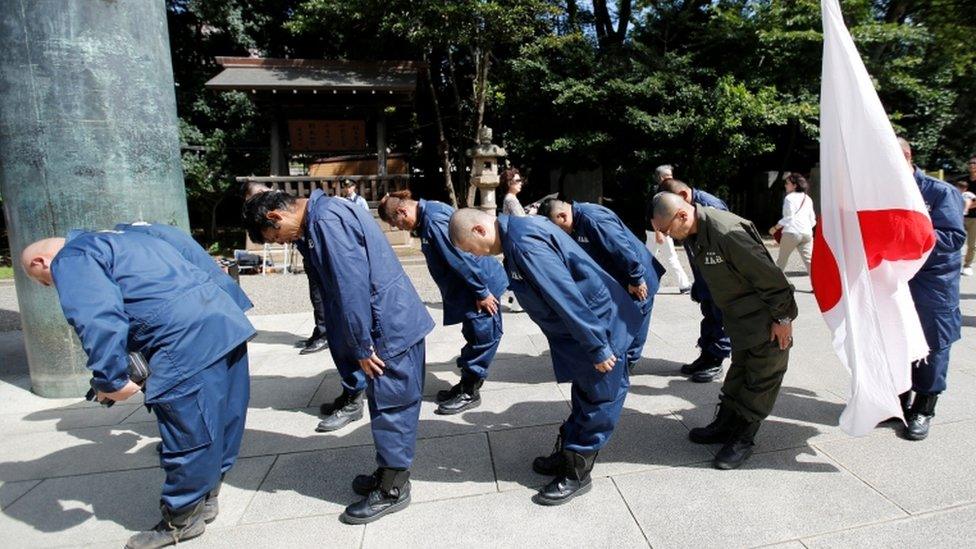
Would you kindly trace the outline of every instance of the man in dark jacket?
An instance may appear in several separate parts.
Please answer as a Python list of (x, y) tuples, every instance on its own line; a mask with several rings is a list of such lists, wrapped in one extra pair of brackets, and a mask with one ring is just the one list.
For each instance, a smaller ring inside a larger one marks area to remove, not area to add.
[(759, 426), (772, 410), (788, 365), (789, 349), (792, 345), (792, 322), (798, 313), (793, 288), (769, 255), (758, 232), (752, 223), (729, 212), (705, 206), (691, 204), (676, 194), (662, 192), (654, 197), (652, 222), (656, 230), (677, 239), (684, 239), (692, 249), (693, 263), (707, 283), (716, 305), (721, 311), (725, 329), (732, 342), (732, 363), (723, 385), (717, 418), (708, 426), (690, 430), (689, 437), (693, 442), (703, 444), (724, 443), (712, 464), (719, 469), (731, 469), (739, 466), (751, 455)]
[(507, 290), (508, 280), (500, 262), (493, 257), (478, 257), (462, 252), (451, 244), (448, 232), (450, 218), (455, 209), (439, 201), (413, 200), (408, 189), (385, 196), (379, 204), (378, 213), (383, 221), (402, 230), (417, 232), (430, 274), (440, 290), (443, 301), (443, 325), (462, 324), (462, 335), (466, 342), (456, 362), (461, 371), (461, 381), (450, 389), (438, 392), (438, 414), (453, 415), (478, 406), (481, 402), (480, 389), (488, 374), (488, 369), (495, 355), (502, 336), (502, 318), (497, 297)]
[[(36, 242), (23, 251), (22, 264), (28, 275), (43, 285), (56, 287), (66, 320), (74, 328), (87, 355), (98, 400), (125, 401), (141, 389), (145, 391), (145, 402), (156, 415), (161, 439), (160, 462), (165, 474), (161, 498), (162, 520), (153, 529), (131, 537), (126, 546), (135, 549), (161, 547), (199, 536), (216, 516), (220, 479), (235, 463), (240, 446), (249, 396), (247, 341), (256, 332), (238, 305), (214, 280), (215, 275), (198, 268), (165, 241), (136, 231), (71, 232), (67, 239), (53, 238)], [(139, 352), (148, 360), (151, 372), (143, 388), (128, 378), (128, 352)]]
[(912, 369), (913, 391), (902, 395), (902, 404), (906, 411), (907, 427), (903, 435), (910, 440), (921, 440), (927, 437), (939, 395), (945, 390), (951, 345), (961, 337), (961, 318), (959, 289), (962, 259), (960, 253), (966, 238), (963, 222), (963, 201), (961, 193), (947, 183), (928, 176), (912, 163), (912, 152), (908, 142), (900, 137), (899, 142), (928, 209), (936, 235), (936, 244), (924, 265), (908, 283), (930, 351), (927, 358), (914, 364)]
[(650, 252), (623, 223), (615, 213), (601, 205), (581, 202), (568, 203), (553, 198), (543, 202), (539, 209), (539, 215), (547, 217), (568, 234), (633, 297), (643, 316), (643, 323), (627, 353), (628, 365), (632, 371), (642, 354), (648, 334), (651, 312), (664, 267), (654, 259)]
[(319, 277), (325, 292), (327, 334), (330, 350), (341, 375), (346, 379), (355, 371), (368, 378), (366, 387), (378, 468), (372, 474), (356, 476), (352, 489), (365, 498), (347, 507), (340, 519), (353, 525), (371, 522), (387, 514), (404, 509), (410, 502), (409, 469), (413, 461), (425, 371), (425, 336), (434, 328), (434, 323), (382, 231), (368, 211), (345, 199), (326, 196), (321, 190), (315, 190), (308, 199), (298, 199), (286, 193), (274, 191), (257, 195), (245, 204), (244, 219), (250, 238), (256, 242), (297, 242), (304, 247), (314, 274)]
[(561, 426), (555, 450), (550, 456), (535, 458), (533, 468), (537, 473), (556, 477), (538, 493), (536, 501), (545, 505), (560, 505), (591, 489), (590, 474), (599, 450), (607, 443), (619, 418), (629, 386), (627, 354), (643, 322), (643, 316), (631, 296), (572, 239), (553, 224), (537, 216), (520, 217), (503, 215), (497, 218), (477, 209), (462, 209), (453, 215), (450, 224), (451, 241), (461, 250), (480, 256), (503, 254), (511, 288), (530, 317), (547, 337), (557, 382), (572, 382), (570, 417)]

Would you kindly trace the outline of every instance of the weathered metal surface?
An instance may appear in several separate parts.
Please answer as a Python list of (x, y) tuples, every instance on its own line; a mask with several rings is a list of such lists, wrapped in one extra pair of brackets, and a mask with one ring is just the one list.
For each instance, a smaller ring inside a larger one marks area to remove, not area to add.
[[(185, 192), (180, 163), (176, 109), (164, 0), (0, 0), (4, 17), (0, 17), (0, 183), (12, 254), (16, 260), (25, 245), (39, 238), (66, 234), (71, 228), (109, 228), (120, 221), (153, 220), (188, 227)], [(33, 389), (40, 395), (53, 397), (82, 396), (87, 387), (86, 359), (71, 328), (65, 323), (54, 290), (31, 283), (19, 269), (14, 269)]]

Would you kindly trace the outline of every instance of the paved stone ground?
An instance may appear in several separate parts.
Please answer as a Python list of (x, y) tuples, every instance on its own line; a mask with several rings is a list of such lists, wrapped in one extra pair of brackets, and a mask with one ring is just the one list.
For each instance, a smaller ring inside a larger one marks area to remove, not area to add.
[[(405, 511), (366, 526), (345, 526), (336, 519), (344, 506), (357, 499), (348, 485), (353, 475), (374, 468), (370, 432), (365, 419), (331, 435), (314, 433), (318, 405), (336, 396), (340, 384), (328, 353), (299, 357), (293, 344), (312, 330), (310, 313), (263, 314), (273, 306), (261, 298), (252, 320), (260, 332), (251, 345), (252, 398), (241, 460), (229, 476), (221, 497), (221, 515), (202, 538), (187, 543), (189, 547), (649, 547), (741, 547), (781, 544), (785, 547), (971, 547), (976, 536), (976, 348), (976, 280), (963, 279), (964, 339), (954, 347), (949, 391), (940, 402), (936, 424), (927, 442), (906, 442), (885, 426), (863, 438), (850, 438), (836, 427), (849, 379), (832, 352), (805, 276), (794, 276), (801, 311), (790, 368), (774, 414), (760, 431), (758, 453), (740, 470), (722, 473), (707, 465), (717, 448), (688, 443), (687, 430), (710, 421), (720, 383), (696, 385), (676, 374), (681, 363), (694, 357), (699, 312), (691, 301), (667, 288), (657, 297), (649, 340), (617, 431), (599, 458), (592, 492), (564, 506), (549, 509), (531, 503), (532, 493), (547, 480), (530, 471), (531, 457), (549, 452), (559, 423), (569, 412), (568, 387), (553, 382), (545, 338), (524, 314), (505, 314), (505, 337), (479, 408), (453, 417), (434, 416), (433, 394), (458, 380), (453, 362), (461, 341), (458, 327), (438, 327), (428, 339), (428, 372), (414, 472), (414, 503)], [(0, 538), (4, 547), (91, 546), (117, 547), (134, 531), (151, 526), (158, 518), (157, 430), (151, 415), (135, 402), (103, 410), (77, 399), (47, 400), (31, 395), (20, 331), (0, 332)], [(289, 286), (266, 292), (272, 302), (305, 290), (295, 276)], [(432, 295), (420, 269), (410, 269), (426, 298)], [(431, 314), (440, 317), (439, 303), (430, 303)]]

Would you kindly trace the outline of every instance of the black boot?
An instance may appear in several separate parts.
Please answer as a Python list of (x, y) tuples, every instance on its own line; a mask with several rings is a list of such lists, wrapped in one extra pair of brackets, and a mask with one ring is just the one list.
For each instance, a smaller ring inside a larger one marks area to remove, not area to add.
[(701, 383), (712, 381), (722, 373), (722, 366), (724, 359), (702, 351), (700, 356), (693, 362), (682, 366), (680, 373), (691, 376), (691, 381)]
[(299, 353), (301, 355), (313, 354), (319, 352), (328, 348), (328, 341), (324, 336), (317, 338), (310, 338)]
[(760, 426), (760, 421), (750, 422), (740, 418), (736, 418), (734, 432), (729, 440), (720, 450), (713, 461), (714, 468), (728, 470), (737, 468), (752, 455), (754, 446), (754, 438)]
[(592, 488), (590, 473), (594, 465), (598, 452), (583, 454), (563, 449), (563, 471), (548, 484), (540, 490), (536, 497), (536, 502), (542, 505), (561, 505), (580, 495), (584, 494)]
[(161, 503), (162, 520), (151, 530), (142, 532), (129, 538), (125, 547), (129, 549), (154, 549), (168, 546), (197, 537), (204, 533), (206, 526), (203, 513), (205, 497), (197, 502), (181, 509), (172, 510)]
[(564, 429), (561, 425), (559, 431), (552, 453), (548, 456), (540, 456), (535, 458), (532, 464), (532, 468), (535, 473), (545, 476), (554, 476), (562, 470), (564, 461), (564, 457), (562, 445), (564, 438)]
[(912, 401), (912, 391), (910, 390), (899, 395), (899, 399), (905, 420), (907, 421), (910, 414), (911, 407)]
[(923, 440), (928, 436), (938, 397), (938, 394), (916, 394), (910, 410), (906, 418), (907, 426), (904, 432), (904, 437), (909, 440), (918, 441)]
[(352, 488), (355, 493), (362, 496), (366, 496), (378, 487), (381, 473), (381, 469), (377, 468), (372, 474), (357, 475), (352, 482)]
[[(472, 376), (468, 377), (462, 375), (461, 381), (450, 390), (446, 391), (448, 398), (443, 400), (439, 400), (439, 406), (434, 412), (439, 415), (453, 415), (479, 406), (481, 402), (479, 389), (483, 385), (484, 380)], [(438, 397), (441, 396), (439, 392)]]
[(718, 404), (715, 418), (708, 426), (690, 429), (689, 438), (692, 442), (699, 444), (706, 444), (723, 443), (727, 442), (732, 435), (736, 422), (736, 414), (726, 407)]
[(322, 404), (320, 407), (320, 412), (327, 417), (320, 422), (315, 430), (318, 432), (327, 432), (337, 430), (363, 417), (363, 392), (353, 393), (344, 390), (342, 394), (338, 397), (330, 404)]
[(394, 513), (407, 507), (410, 502), (410, 494), (409, 471), (380, 468), (378, 472), (379, 480), (378, 486), (367, 495), (363, 500), (348, 506), (340, 517), (341, 521), (348, 524), (365, 524), (376, 520), (388, 514)]
[(219, 511), (218, 499), (220, 492), (224, 475), (222, 475), (216, 486), (210, 491), (205, 499), (203, 514), (204, 520), (208, 525), (217, 518)]

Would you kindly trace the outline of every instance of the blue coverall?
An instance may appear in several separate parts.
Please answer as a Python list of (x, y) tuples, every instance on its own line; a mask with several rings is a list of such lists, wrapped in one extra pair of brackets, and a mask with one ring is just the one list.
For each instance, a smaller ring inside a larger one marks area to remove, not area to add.
[(166, 474), (161, 499), (168, 508), (178, 510), (196, 503), (214, 488), (222, 475), (234, 465), (240, 447), (249, 396), (249, 380), (246, 342), (256, 333), (238, 305), (214, 280), (218, 277), (195, 266), (167, 242), (140, 232), (120, 231), (88, 232), (72, 231), (64, 248), (53, 259), (51, 270), (66, 319), (79, 336), (93, 374), (92, 387), (101, 392), (115, 392), (128, 384), (127, 352), (141, 352), (149, 362), (151, 374), (145, 384), (145, 402), (156, 415), (162, 441), (160, 463)]
[(210, 275), (212, 281), (231, 296), (243, 312), (253, 308), (253, 304), (238, 284), (225, 273), (220, 268), (214, 260), (188, 233), (170, 225), (156, 223), (136, 222), (131, 224), (121, 223), (116, 225), (114, 229), (118, 231), (137, 232), (144, 233), (164, 241), (172, 246), (188, 261)]
[[(705, 353), (718, 358), (725, 358), (730, 356), (732, 348), (730, 339), (724, 331), (721, 312), (715, 304), (703, 277), (692, 261), (691, 266), (694, 279), (690, 294), (693, 301), (698, 302), (703, 316), (700, 326), (700, 335), (697, 345)], [(711, 207), (721, 210), (728, 211), (727, 205), (720, 199), (704, 191), (692, 189), (692, 202), (698, 205)], [(684, 247), (690, 259), (694, 255), (691, 248), (686, 241)]]
[(912, 371), (913, 389), (918, 394), (939, 394), (945, 390), (951, 344), (960, 339), (962, 320), (959, 304), (960, 299), (959, 290), (962, 258), (960, 252), (965, 242), (966, 236), (963, 221), (963, 198), (959, 191), (947, 183), (928, 176), (922, 170), (915, 168), (914, 176), (927, 207), (935, 230), (936, 243), (925, 264), (908, 283), (930, 351), (926, 359), (915, 364)]
[(627, 354), (628, 364), (633, 364), (640, 359), (647, 338), (654, 298), (659, 286), (660, 278), (665, 272), (664, 267), (652, 256), (650, 252), (622, 222), (615, 213), (601, 205), (577, 202), (572, 205), (573, 223), (573, 231), (571, 235), (578, 244), (625, 289), (630, 285), (637, 286), (646, 282), (648, 295), (647, 299), (637, 302), (643, 317), (643, 322)]
[(421, 248), (426, 260), (430, 274), (440, 291), (443, 299), (443, 325), (462, 324), (462, 334), (466, 342), (457, 360), (457, 365), (462, 371), (462, 376), (474, 379), (484, 379), (487, 375), (489, 366), (496, 353), (502, 334), (502, 320), (500, 308), (494, 315), (476, 308), (475, 299), (484, 299), (490, 294), (498, 298), (505, 292), (508, 286), (508, 281), (501, 263), (492, 257), (478, 257), (461, 251), (451, 244), (448, 228), (454, 208), (440, 202), (420, 199), (418, 205), (418, 233), (421, 239)]
[(363, 375), (357, 360), (369, 357), (375, 352), (385, 364), (383, 374), (367, 381), (366, 387), (377, 462), (381, 468), (408, 469), (413, 460), (425, 372), (424, 338), (435, 327), (432, 319), (379, 226), (368, 211), (345, 199), (328, 197), (320, 190), (315, 190), (308, 201), (304, 228), (311, 264), (322, 281), (327, 314), (327, 337), (336, 365), (344, 379), (350, 378), (355, 371)]
[[(620, 415), (629, 386), (626, 354), (643, 322), (643, 315), (631, 296), (568, 235), (553, 224), (537, 216), (519, 217), (502, 215), (497, 218), (511, 288), (530, 317), (542, 330), (549, 342), (555, 376), (558, 382), (572, 381), (571, 414), (563, 425), (564, 449), (587, 454), (601, 449), (609, 439)], [(610, 372), (602, 373), (594, 367), (612, 355), (618, 359)]]

